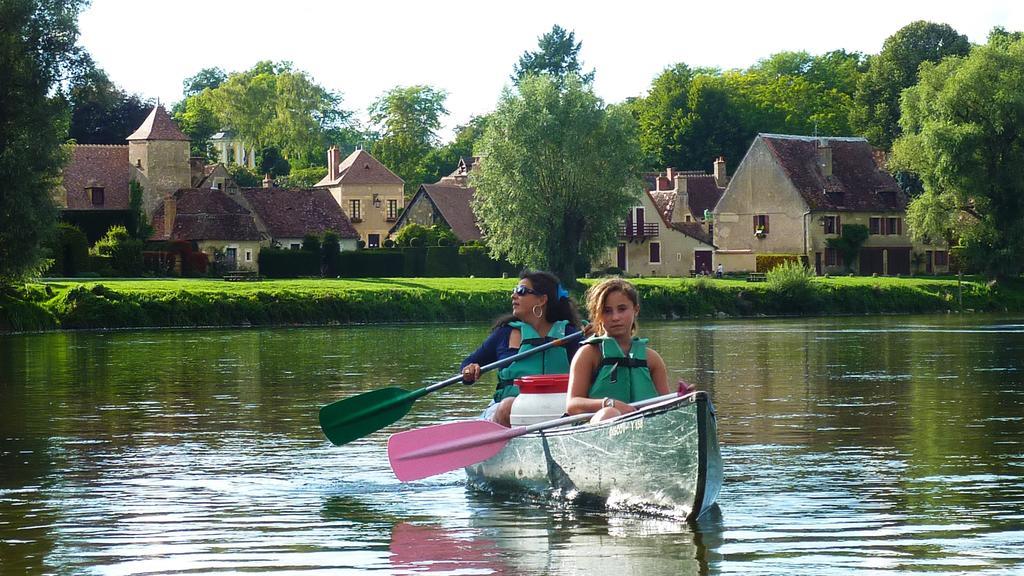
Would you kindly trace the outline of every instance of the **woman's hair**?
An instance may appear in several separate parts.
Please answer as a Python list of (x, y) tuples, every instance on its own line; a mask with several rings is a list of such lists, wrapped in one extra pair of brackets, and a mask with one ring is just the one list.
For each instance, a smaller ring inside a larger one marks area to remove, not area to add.
[[(636, 288), (629, 282), (620, 278), (609, 278), (593, 286), (587, 290), (586, 297), (587, 310), (591, 321), (595, 326), (597, 334), (605, 334), (601, 312), (610, 293), (617, 292), (622, 292), (635, 306), (639, 307), (639, 298)], [(638, 331), (638, 322), (635, 317), (630, 333), (635, 336)]]
[[(526, 279), (530, 281), (533, 289), (540, 294), (547, 296), (547, 304), (545, 308), (545, 319), (552, 323), (562, 320), (567, 320), (572, 326), (581, 327), (581, 320), (576, 305), (569, 294), (561, 285), (557, 277), (549, 272), (524, 270), (520, 275), (520, 279)], [(497, 328), (515, 320), (514, 315), (508, 314), (497, 319), (493, 328)]]

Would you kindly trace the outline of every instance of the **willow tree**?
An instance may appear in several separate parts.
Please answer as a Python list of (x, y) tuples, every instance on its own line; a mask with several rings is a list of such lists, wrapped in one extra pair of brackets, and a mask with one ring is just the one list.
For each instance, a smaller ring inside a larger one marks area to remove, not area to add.
[(576, 262), (589, 262), (616, 244), (618, 226), (640, 194), (640, 155), (634, 119), (624, 106), (606, 106), (583, 81), (574, 75), (561, 83), (547, 75), (524, 77), (515, 89), (506, 87), (479, 143), (483, 159), (470, 178), (476, 189), (473, 205), (492, 257), (503, 257), (517, 265), (550, 270), (571, 286), (576, 281)]
[(939, 64), (922, 63), (919, 83), (903, 93), (901, 124), (904, 135), (895, 142), (892, 166), (914, 172), (923, 180), (924, 192), (910, 203), (907, 219), (913, 236), (935, 239), (948, 238), (962, 246), (962, 256), (973, 266), (995, 276), (1014, 276), (1024, 271), (1024, 97), (1024, 41), (994, 37), (987, 45), (974, 47), (966, 58), (946, 58)]

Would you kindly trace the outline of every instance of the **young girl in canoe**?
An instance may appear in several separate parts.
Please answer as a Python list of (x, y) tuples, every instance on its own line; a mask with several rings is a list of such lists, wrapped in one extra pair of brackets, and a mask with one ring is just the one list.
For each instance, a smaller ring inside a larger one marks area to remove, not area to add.
[[(528, 350), (544, 343), (579, 331), (580, 321), (574, 302), (555, 276), (546, 272), (523, 272), (511, 297), (512, 313), (497, 319), (490, 335), (480, 347), (462, 362), (463, 381), (470, 384), (480, 378), (482, 366)], [(564, 374), (569, 372), (569, 361), (578, 348), (578, 342), (574, 341), (563, 347), (555, 347), (515, 362), (498, 372), (498, 384), (493, 401), (482, 416), (506, 427), (510, 426), (511, 407), (515, 397), (520, 393), (513, 380), (525, 376), (543, 374)]]
[(612, 278), (591, 287), (587, 293), (587, 307), (595, 335), (588, 339), (573, 358), (567, 395), (567, 411), (570, 415), (594, 412), (593, 423), (635, 411), (629, 403), (668, 394), (668, 378), (665, 363), (659, 354), (646, 346), (648, 340), (637, 337), (637, 316), (639, 312), (639, 299), (635, 287), (625, 280)]

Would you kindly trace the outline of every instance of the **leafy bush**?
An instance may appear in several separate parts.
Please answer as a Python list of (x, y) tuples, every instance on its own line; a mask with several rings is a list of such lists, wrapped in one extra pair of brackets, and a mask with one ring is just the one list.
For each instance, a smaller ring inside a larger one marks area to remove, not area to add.
[(142, 273), (144, 262), (142, 254), (143, 250), (143, 242), (130, 236), (125, 226), (117, 225), (110, 228), (105, 236), (100, 239), (93, 247), (94, 254), (111, 257), (111, 263), (116, 273), (127, 276), (136, 276)]

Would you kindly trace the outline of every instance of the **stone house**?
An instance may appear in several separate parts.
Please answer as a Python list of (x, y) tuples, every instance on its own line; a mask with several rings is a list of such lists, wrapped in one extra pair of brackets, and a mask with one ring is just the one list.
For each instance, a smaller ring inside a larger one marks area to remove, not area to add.
[(396, 234), (402, 227), (413, 223), (428, 227), (439, 224), (449, 228), (461, 243), (482, 239), (482, 235), (471, 207), (471, 202), (476, 189), (468, 186), (468, 175), (479, 158), (461, 158), (458, 166), (452, 173), (433, 184), (422, 184), (389, 232), (390, 236)]
[(599, 267), (615, 266), (627, 274), (649, 276), (681, 276), (712, 271), (714, 247), (705, 214), (715, 205), (724, 190), (725, 168), (724, 158), (715, 162), (715, 174), (692, 171), (678, 172), (669, 167), (665, 173), (644, 174), (644, 190), (635, 206), (631, 208), (619, 230), (619, 242), (617, 248), (595, 264)]
[(211, 262), (215, 262), (215, 253), (222, 252), (227, 270), (257, 270), (258, 255), (260, 247), (268, 244), (268, 240), (258, 228), (251, 211), (238, 201), (239, 191), (230, 190), (184, 188), (168, 195), (152, 214), (151, 223), (154, 231), (149, 240), (160, 241), (186, 241), (192, 243), (196, 250), (207, 254)]
[(328, 174), (315, 185), (328, 189), (336, 201), (343, 209), (366, 247), (380, 247), (405, 205), (403, 187), (405, 182), (363, 149), (356, 150), (342, 161), (338, 147), (332, 146), (328, 151)]
[(828, 239), (841, 237), (843, 226), (857, 224), (868, 227), (869, 237), (860, 250), (858, 261), (860, 274), (910, 275), (913, 261), (922, 261), (921, 272), (934, 273), (948, 272), (948, 249), (943, 245), (928, 245), (911, 241), (905, 225), (905, 215), (908, 199), (891, 175), (878, 165), (878, 156), (865, 139), (846, 137), (817, 137), (758, 134), (714, 209), (713, 239), (716, 247), (715, 258), (729, 270), (755, 271), (757, 254), (770, 253), (803, 255), (818, 274), (843, 272), (842, 255), (826, 244)]
[(269, 243), (284, 248), (299, 249), (306, 234), (322, 235), (330, 230), (338, 234), (342, 251), (356, 250), (359, 236), (354, 227), (328, 190), (320, 188), (306, 189), (288, 189), (265, 187), (261, 188), (245, 188), (240, 190), (242, 204), (250, 210), (254, 217), (256, 225)]

